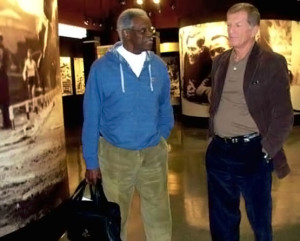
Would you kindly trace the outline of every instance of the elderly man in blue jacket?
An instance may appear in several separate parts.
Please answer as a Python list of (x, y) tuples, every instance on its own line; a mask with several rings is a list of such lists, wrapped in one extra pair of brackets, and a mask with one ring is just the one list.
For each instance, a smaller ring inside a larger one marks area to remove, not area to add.
[(134, 190), (138, 190), (141, 200), (141, 210), (147, 241), (171, 241), (171, 216), (167, 181), (168, 166), (167, 161), (167, 145), (166, 141), (174, 124), (173, 112), (170, 100), (170, 82), (167, 68), (163, 61), (151, 51), (153, 40), (154, 29), (146, 12), (140, 9), (127, 9), (118, 17), (117, 28), (121, 41), (115, 44), (109, 52), (93, 63), (90, 71), (84, 98), (84, 121), (82, 134), (83, 154), (86, 165), (86, 180), (90, 183), (95, 183), (98, 178), (102, 178), (103, 188), (108, 200), (119, 203), (121, 212), (121, 238), (124, 241), (128, 240), (126, 228)]

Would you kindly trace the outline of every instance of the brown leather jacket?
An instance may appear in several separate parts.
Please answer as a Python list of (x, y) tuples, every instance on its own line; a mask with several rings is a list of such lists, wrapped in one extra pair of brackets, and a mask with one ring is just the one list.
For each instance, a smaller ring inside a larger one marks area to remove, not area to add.
[[(262, 137), (262, 146), (273, 159), (274, 168), (278, 177), (281, 178), (285, 177), (290, 171), (283, 148), (283, 143), (292, 129), (294, 116), (291, 102), (288, 70), (286, 61), (284, 57), (276, 53), (265, 50), (256, 43), (255, 43), (249, 56), (245, 72), (243, 88), (247, 105), (250, 113), (257, 125)], [(232, 50), (228, 50), (215, 58), (212, 69), (212, 91), (210, 111), (209, 132), (210, 137), (214, 135), (213, 119), (219, 105), (231, 53)]]

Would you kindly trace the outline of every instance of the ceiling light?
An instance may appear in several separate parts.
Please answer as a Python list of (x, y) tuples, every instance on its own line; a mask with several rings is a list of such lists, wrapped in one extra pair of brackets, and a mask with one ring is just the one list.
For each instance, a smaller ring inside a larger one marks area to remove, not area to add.
[(88, 37), (87, 36), (87, 30), (85, 28), (69, 25), (59, 23), (58, 26), (58, 30), (59, 36), (72, 38), (76, 38), (80, 39)]
[(172, 10), (175, 10), (176, 7), (175, 0), (172, 0), (170, 4)]
[(89, 25), (89, 19), (86, 17), (84, 20), (84, 24), (87, 25)]

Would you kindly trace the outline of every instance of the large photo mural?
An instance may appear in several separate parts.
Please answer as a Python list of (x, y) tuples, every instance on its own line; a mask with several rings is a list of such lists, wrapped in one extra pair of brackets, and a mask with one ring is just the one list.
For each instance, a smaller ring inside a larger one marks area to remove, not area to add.
[[(181, 88), (182, 114), (189, 116), (202, 117), (208, 117), (209, 101), (210, 103), (211, 85), (210, 72), (213, 59), (219, 54), (230, 48), (227, 36), (227, 29), (226, 22), (213, 22), (188, 26), (180, 28), (179, 33), (180, 64), (181, 74)], [(257, 37), (257, 41), (266, 48), (268, 48), (283, 55), (287, 60), (291, 83), (291, 96), (294, 109), (300, 111), (300, 53), (299, 49), (300, 27), (300, 23), (295, 21), (275, 20), (261, 20), (260, 31)]]
[(0, 237), (23, 227), (47, 214), (68, 197), (67, 173), (65, 157), (65, 144), (61, 89), (59, 75), (59, 59), (57, 19), (57, 0), (0, 0), (0, 7)]

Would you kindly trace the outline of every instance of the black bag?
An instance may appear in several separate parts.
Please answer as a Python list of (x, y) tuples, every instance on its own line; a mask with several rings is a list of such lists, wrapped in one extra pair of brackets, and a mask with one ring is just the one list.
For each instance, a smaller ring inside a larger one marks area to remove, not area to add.
[[(96, 185), (87, 184), (85, 180), (80, 183), (71, 197), (68, 217), (67, 234), (68, 239), (72, 241), (121, 241), (120, 236), (120, 225), (121, 221), (119, 204), (112, 202), (108, 202), (103, 191), (101, 180), (100, 178)], [(91, 200), (83, 200), (85, 190), (88, 185), (89, 188)]]

